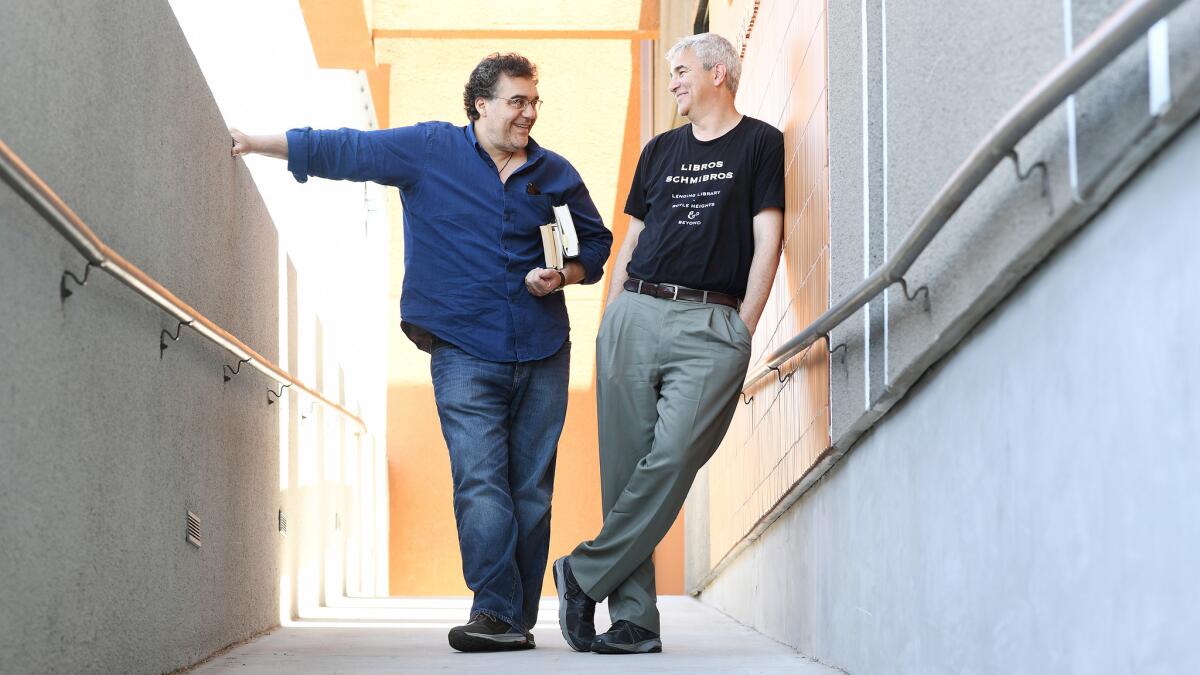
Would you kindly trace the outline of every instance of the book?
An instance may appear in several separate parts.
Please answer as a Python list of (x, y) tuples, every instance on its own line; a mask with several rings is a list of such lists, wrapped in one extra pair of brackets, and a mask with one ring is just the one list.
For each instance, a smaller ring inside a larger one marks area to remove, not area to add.
[(562, 269), (566, 260), (578, 256), (579, 252), (578, 238), (568, 206), (566, 204), (553, 207), (554, 222), (540, 227), (546, 265), (546, 269)]
[(553, 206), (553, 212), (561, 240), (564, 258), (573, 258), (579, 256), (579, 245), (578, 238), (571, 214), (567, 205)]
[(540, 230), (544, 251), (546, 269), (562, 269), (563, 265), (563, 245), (560, 232), (555, 224), (547, 224), (540, 226)]

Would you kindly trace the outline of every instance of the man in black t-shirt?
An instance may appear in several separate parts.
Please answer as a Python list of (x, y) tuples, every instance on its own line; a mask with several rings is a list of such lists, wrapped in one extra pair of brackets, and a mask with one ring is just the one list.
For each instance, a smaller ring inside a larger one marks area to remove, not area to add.
[[(554, 563), (554, 576), (560, 599), (560, 626), (569, 645), (576, 650), (606, 653), (645, 653), (662, 651), (651, 554), (676, 518), (696, 474), (716, 450), (730, 424), (749, 363), (752, 334), (765, 305), (779, 261), (784, 195), (784, 146), (781, 132), (768, 124), (739, 114), (734, 105), (741, 62), (729, 41), (708, 32), (683, 39), (668, 52), (672, 75), (670, 90), (689, 124), (655, 137), (643, 148), (624, 212), (631, 216), (628, 233), (615, 261), (606, 309), (597, 340), (597, 397), (604, 524), (599, 534)], [(596, 602), (607, 598), (613, 627), (596, 636), (593, 617)]]

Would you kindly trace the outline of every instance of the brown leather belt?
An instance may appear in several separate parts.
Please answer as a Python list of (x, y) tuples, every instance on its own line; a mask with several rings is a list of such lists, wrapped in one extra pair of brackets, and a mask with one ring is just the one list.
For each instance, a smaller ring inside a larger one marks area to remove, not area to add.
[(671, 284), (658, 284), (647, 282), (638, 279), (630, 278), (625, 281), (623, 288), (628, 291), (663, 299), (692, 302), (721, 304), (738, 309), (740, 304), (740, 299), (732, 295), (714, 291), (699, 290)]

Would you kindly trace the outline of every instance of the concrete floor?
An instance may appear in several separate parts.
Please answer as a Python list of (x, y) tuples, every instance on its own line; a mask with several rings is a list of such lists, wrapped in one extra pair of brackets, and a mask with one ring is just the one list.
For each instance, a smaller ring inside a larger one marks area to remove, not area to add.
[[(466, 619), (470, 601), (464, 598), (392, 598), (340, 600), (339, 606), (310, 611), (313, 616), (283, 626), (266, 635), (221, 654), (190, 672), (203, 674), (236, 673), (243, 675), (430, 672), (555, 673), (788, 673), (798, 675), (832, 675), (842, 672), (822, 665), (738, 623), (690, 597), (674, 596), (659, 599), (664, 629), (664, 653), (633, 656), (610, 656), (573, 652), (565, 645), (557, 624), (557, 603), (553, 599), (542, 602), (541, 620), (534, 630), (538, 646), (535, 650), (495, 654), (461, 654), (450, 649), (445, 638), (449, 628)], [(603, 605), (597, 610), (597, 623), (607, 629), (607, 611)]]

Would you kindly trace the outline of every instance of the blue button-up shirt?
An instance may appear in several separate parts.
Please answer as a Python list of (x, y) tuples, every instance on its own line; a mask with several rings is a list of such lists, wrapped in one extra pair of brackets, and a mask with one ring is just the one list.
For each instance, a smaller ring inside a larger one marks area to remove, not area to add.
[(529, 139), (526, 162), (502, 184), (492, 160), (478, 142), (471, 124), (461, 127), (442, 122), (427, 122), (412, 126), (375, 131), (294, 129), (287, 132), (289, 169), (300, 183), (310, 176), (373, 182), (398, 187), (404, 208), (404, 274), (401, 311), (404, 320), (480, 358), (496, 362), (531, 361), (554, 355), (568, 338), (569, 322), (562, 292), (536, 298), (525, 288), (524, 279), (529, 270), (546, 265), (539, 226), (553, 222), (552, 205), (568, 204), (579, 237), (580, 251), (577, 260), (585, 270), (584, 284), (600, 280), (612, 240), (578, 172), (566, 159)]

